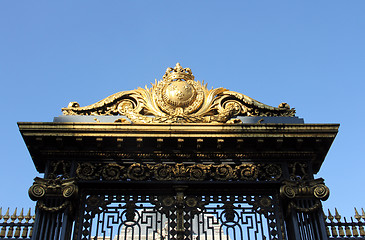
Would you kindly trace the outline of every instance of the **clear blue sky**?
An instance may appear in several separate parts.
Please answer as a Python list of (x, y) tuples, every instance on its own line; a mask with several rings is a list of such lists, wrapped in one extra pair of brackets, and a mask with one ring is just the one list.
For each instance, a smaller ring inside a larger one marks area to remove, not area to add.
[(343, 215), (351, 216), (353, 207), (365, 207), (364, 175), (365, 161), (363, 152), (365, 148), (364, 105), (365, 55), (365, 0), (316, 0), (298, 1), (294, 0), (186, 1), (85, 1), (5, 1), (0, 1), (0, 33), (1, 127), (0, 207), (32, 207), (35, 203), (28, 199), (27, 191), (37, 173), (16, 125), (17, 121), (52, 121), (70, 101), (78, 101), (82, 106), (94, 103), (118, 91), (135, 89), (161, 78), (166, 68), (180, 62), (183, 67), (190, 67), (197, 80), (205, 80), (209, 87), (223, 87), (245, 94), (271, 106), (286, 102), (297, 109), (297, 116), (304, 118), (307, 123), (341, 123), (340, 131), (317, 177), (323, 177), (331, 190), (330, 199), (323, 205), (332, 209), (337, 206)]

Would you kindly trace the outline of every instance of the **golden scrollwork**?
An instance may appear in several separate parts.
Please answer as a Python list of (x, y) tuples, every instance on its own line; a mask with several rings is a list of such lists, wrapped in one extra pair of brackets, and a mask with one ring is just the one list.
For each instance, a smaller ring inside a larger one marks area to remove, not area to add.
[(81, 164), (80, 164), (76, 171), (76, 174), (79, 176), (83, 176), (83, 179), (88, 180), (90, 180), (95, 179), (96, 173), (96, 166), (90, 163), (83, 163)]
[[(324, 180), (321, 178), (317, 179), (311, 180), (286, 180), (282, 182), (282, 186), (280, 188), (280, 195), (287, 203), (287, 211), (290, 212), (294, 210), (297, 212), (305, 213), (309, 213), (317, 210), (322, 207), (321, 202), (327, 200), (330, 192), (328, 187), (324, 185)], [(307, 201), (304, 205), (303, 201)]]
[(235, 168), (238, 170), (238, 171), (235, 173), (239, 175), (242, 180), (253, 180), (257, 179), (259, 172), (257, 165), (251, 164), (243, 164)]
[(324, 201), (328, 199), (329, 195), (330, 192), (328, 187), (324, 185), (324, 180), (321, 178), (318, 179), (305, 181), (283, 181), (283, 184), (280, 189), (280, 193), (281, 197), (289, 199), (306, 198), (312, 198)]
[[(38, 201), (37, 205), (41, 210), (49, 212), (55, 212), (64, 210), (67, 206), (72, 209), (70, 198), (71, 199), (75, 198), (78, 194), (78, 188), (75, 182), (75, 179), (71, 178), (62, 180), (61, 178), (51, 179), (46, 179), (35, 177), (33, 185), (29, 189), (28, 193), (30, 198), (34, 201)], [(55, 197), (60, 198), (64, 200), (60, 205), (56, 206), (47, 206), (45, 202), (47, 197)]]
[(297, 204), (292, 201), (289, 203), (288, 207), (288, 211), (295, 210), (298, 212), (305, 213), (309, 213), (319, 209), (322, 206), (320, 201), (318, 200), (316, 200), (311, 206), (307, 207), (301, 207), (297, 205)]
[(120, 172), (125, 168), (117, 164), (113, 163), (112, 163), (103, 168), (102, 173), (103, 178), (107, 180), (116, 180), (120, 179)]
[(64, 202), (60, 205), (55, 207), (48, 207), (41, 199), (37, 204), (38, 208), (39, 208), (44, 211), (51, 212), (58, 212), (63, 210), (68, 207), (70, 207), (70, 201), (68, 201), (68, 200)]
[(82, 107), (76, 102), (71, 102), (67, 107), (62, 109), (64, 115), (122, 115), (128, 117), (132, 123), (236, 123), (240, 121), (235, 116), (294, 116), (295, 110), (290, 108), (287, 103), (280, 104), (278, 108), (272, 107), (259, 102), (245, 95), (222, 88), (213, 89), (209, 90), (205, 84), (195, 80), (190, 68), (182, 68), (178, 62), (174, 68), (168, 68), (165, 73), (162, 80), (154, 83), (151, 88), (140, 88), (130, 91), (125, 91), (114, 94), (94, 104), (88, 106)]
[(148, 167), (142, 164), (136, 163), (135, 163), (128, 167), (127, 171), (127, 175), (130, 179), (135, 180), (145, 180), (150, 174), (149, 170), (148, 172)]
[(124, 180), (129, 180), (140, 181), (147, 180), (170, 181), (182, 180), (195, 181), (213, 180), (224, 181), (236, 180), (241, 181), (276, 181), (280, 179), (282, 175), (282, 171), (280, 165), (272, 164), (261, 164), (243, 163), (239, 165), (217, 164), (211, 164), (207, 165), (201, 164), (197, 164), (187, 165), (179, 163), (173, 165), (163, 164), (148, 164), (134, 163), (130, 165), (122, 165), (115, 163), (102, 164), (92, 163), (79, 163), (76, 172), (77, 178), (81, 180), (107, 180), (111, 181)]
[(69, 198), (74, 197), (76, 196), (78, 192), (78, 188), (75, 183), (75, 179), (72, 178), (63, 180), (59, 179), (45, 179), (36, 177), (32, 186), (30, 187), (28, 192), (31, 199), (35, 201), (43, 198), (47, 196), (62, 196), (65, 198)]

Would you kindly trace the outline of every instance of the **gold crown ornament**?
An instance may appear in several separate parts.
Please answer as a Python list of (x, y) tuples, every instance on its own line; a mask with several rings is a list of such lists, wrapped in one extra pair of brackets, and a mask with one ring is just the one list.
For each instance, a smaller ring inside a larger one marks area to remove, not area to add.
[(183, 79), (187, 81), (190, 80), (194, 80), (194, 77), (190, 68), (182, 68), (180, 64), (178, 62), (174, 68), (168, 67), (163, 77), (163, 80), (168, 81), (180, 79)]

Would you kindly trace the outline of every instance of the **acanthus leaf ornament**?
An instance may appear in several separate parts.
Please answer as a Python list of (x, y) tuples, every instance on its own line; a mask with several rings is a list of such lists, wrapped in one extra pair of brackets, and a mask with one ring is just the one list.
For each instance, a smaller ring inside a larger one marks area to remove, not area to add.
[[(280, 104), (278, 108), (272, 107), (259, 102), (243, 94), (235, 92), (222, 88), (208, 90), (207, 85), (195, 80), (190, 68), (182, 68), (178, 62), (174, 68), (168, 68), (165, 73), (162, 80), (154, 83), (151, 88), (139, 88), (135, 90), (116, 93), (94, 104), (87, 106), (81, 108), (77, 102), (71, 102), (68, 107), (62, 109), (64, 115), (119, 115), (126, 116), (133, 123), (235, 123), (240, 121), (235, 116), (294, 116), (295, 110), (290, 108), (288, 104), (284, 103)], [(127, 123), (125, 119), (117, 122)]]

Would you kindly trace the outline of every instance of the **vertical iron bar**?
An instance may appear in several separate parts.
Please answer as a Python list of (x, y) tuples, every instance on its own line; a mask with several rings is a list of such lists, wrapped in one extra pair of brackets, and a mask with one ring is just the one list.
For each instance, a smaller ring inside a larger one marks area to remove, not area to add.
[[(301, 215), (302, 223), (303, 228), (305, 233), (306, 239), (310, 240), (312, 239), (311, 234), (310, 228), (307, 222), (307, 213), (303, 212), (299, 215)], [(300, 202), (299, 207), (304, 208), (306, 207), (305, 202), (305, 200), (303, 199), (302, 199), (297, 202)]]
[[(102, 224), (104, 224), (104, 221), (100, 221), (100, 214), (97, 215), (96, 228), (96, 236), (95, 234), (96, 238), (99, 234), (99, 226), (100, 222)], [(93, 224), (93, 222), (91, 218), (91, 223), (89, 224)]]
[(39, 233), (37, 235), (33, 235), (35, 236), (34, 240), (38, 240), (43, 238), (44, 237), (45, 225), (46, 217), (47, 217), (45, 212), (44, 211), (40, 211), (42, 212), (41, 221), (40, 225), (38, 225), (36, 230), (39, 230)]
[(59, 213), (63, 215), (63, 219), (61, 227), (61, 232), (60, 236), (61, 240), (65, 240), (70, 239), (70, 236), (68, 235), (72, 234), (69, 232), (68, 224), (69, 226), (68, 220), (69, 222), (69, 208), (66, 208), (64, 212), (65, 213)]
[[(52, 213), (47, 211), (45, 215), (46, 215), (46, 223), (43, 239), (50, 239), (49, 237), (51, 230), (50, 232), (51, 219)], [(50, 199), (47, 201), (52, 207), (55, 206), (55, 201), (54, 199)]]
[[(314, 237), (314, 233), (313, 224), (310, 220), (310, 217), (311, 213), (304, 213), (305, 220), (307, 228), (309, 235), (308, 235), (310, 239), (315, 239)], [(309, 208), (310, 204), (309, 200), (305, 199), (301, 201), (303, 201), (303, 207), (307, 209)]]
[(75, 218), (75, 226), (73, 236), (73, 240), (77, 240), (81, 239), (82, 235), (83, 222), (84, 218), (84, 209), (85, 205), (86, 195), (80, 193), (80, 205), (79, 203), (78, 213)]
[[(49, 239), (54, 239), (55, 231), (54, 233), (55, 229), (55, 220), (56, 222), (55, 216), (58, 214), (54, 212), (51, 212), (50, 215), (50, 222), (51, 220), (50, 228)], [(59, 200), (56, 199), (54, 200), (55, 202), (56, 207), (59, 203)]]
[(319, 225), (319, 229), (321, 240), (327, 240), (328, 238), (326, 230), (326, 228), (323, 215), (323, 211), (317, 211), (317, 217)]
[[(320, 232), (318, 227), (318, 223), (316, 215), (317, 215), (316, 212), (312, 212), (314, 213), (310, 213), (310, 217), (312, 224), (314, 228), (314, 231), (313, 229), (315, 239), (320, 239)], [(313, 206), (314, 202), (313, 199), (312, 201), (311, 199), (310, 201)]]
[(287, 231), (288, 239), (298, 240), (303, 239), (301, 236), (301, 232), (299, 224), (299, 219), (298, 215), (294, 209), (292, 209), (289, 214), (288, 219), (287, 217), (287, 222), (288, 228), (287, 226), (288, 233)]
[(57, 239), (55, 240), (60, 239), (60, 228), (62, 221), (62, 214), (57, 214), (56, 224), (55, 229), (55, 239)]

